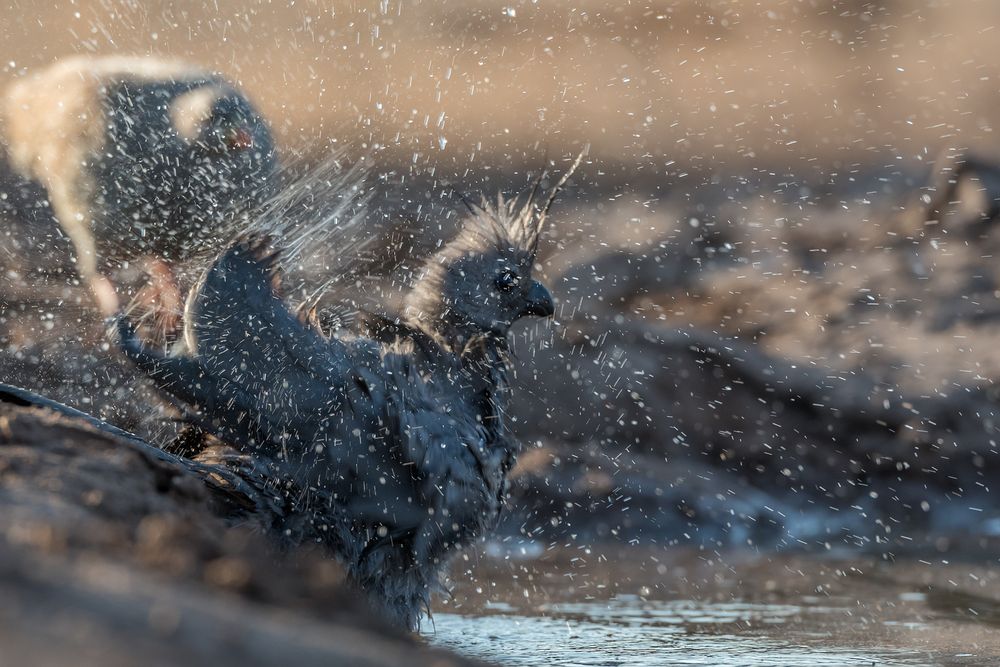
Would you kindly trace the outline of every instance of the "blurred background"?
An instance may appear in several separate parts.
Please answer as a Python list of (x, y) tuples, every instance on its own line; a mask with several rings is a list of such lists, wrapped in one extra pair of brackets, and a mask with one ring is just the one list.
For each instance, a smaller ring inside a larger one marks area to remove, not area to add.
[(258, 2), (151, 2), (75, 0), (63, 3), (8, 2), (3, 5), (4, 81), (70, 54), (153, 54), (180, 57), (219, 70), (243, 85), (263, 110), (285, 145), (321, 151), (331, 139), (385, 148), (384, 161), (439, 161), (461, 167), (538, 160), (544, 151), (561, 156), (589, 141), (593, 158), (618, 179), (642, 177), (678, 188), (690, 168), (744, 178), (763, 171), (818, 182), (863, 168), (918, 169), (946, 143), (994, 147), (997, 63), (991, 56), (1000, 9), (989, 0), (904, 2), (820, 1), (682, 1), (653, 3), (553, 2)]
[[(679, 648), (727, 665), (762, 647), (794, 664), (940, 664), (972, 645), (966, 664), (994, 664), (1000, 650), (981, 630), (1000, 616), (1000, 497), (991, 492), (1000, 472), (1000, 281), (996, 199), (1000, 199), (999, 4), (990, 0), (678, 0), (661, 2), (419, 1), (328, 2), (78, 0), (54, 3), (8, 2), (0, 6), (1, 86), (75, 53), (175, 56), (217, 71), (241, 85), (272, 126), (282, 163), (321, 164), (328, 156), (370, 161), (374, 209), (385, 217), (417, 258), (450, 232), (462, 205), (454, 193), (518, 192), (546, 165), (557, 174), (587, 145), (588, 157), (554, 207), (542, 264), (559, 306), (556, 321), (520, 328), (515, 338), (516, 431), (527, 447), (516, 470), (511, 510), (499, 534), (455, 567), (456, 595), (440, 604), (441, 643), (512, 664), (549, 664), (655, 644), (664, 627), (685, 628)], [(156, 439), (173, 414), (106, 344), (100, 320), (79, 297), (39, 298), (16, 248), (0, 284), (0, 371), (14, 380)], [(562, 633), (570, 621), (620, 638), (614, 649)], [(409, 259), (392, 258), (372, 280), (392, 283)], [(557, 648), (544, 656), (524, 635), (525, 626)], [(829, 643), (864, 647), (816, 662)], [(759, 620), (784, 629), (738, 638)]]

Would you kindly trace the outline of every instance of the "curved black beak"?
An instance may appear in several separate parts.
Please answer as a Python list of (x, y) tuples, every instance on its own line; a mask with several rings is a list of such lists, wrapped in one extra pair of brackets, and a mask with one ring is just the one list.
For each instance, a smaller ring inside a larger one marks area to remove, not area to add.
[(527, 293), (527, 301), (521, 314), (522, 316), (531, 315), (542, 317), (549, 317), (554, 315), (554, 304), (552, 296), (546, 287), (537, 281), (532, 281)]

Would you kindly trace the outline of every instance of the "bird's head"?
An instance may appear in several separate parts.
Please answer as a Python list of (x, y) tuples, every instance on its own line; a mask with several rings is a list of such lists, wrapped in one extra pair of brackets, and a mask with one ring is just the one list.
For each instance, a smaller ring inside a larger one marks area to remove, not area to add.
[(582, 154), (543, 201), (538, 203), (541, 175), (525, 198), (506, 199), (500, 195), (495, 203), (484, 200), (479, 205), (467, 203), (469, 214), (456, 237), (428, 260), (406, 303), (406, 315), (454, 344), (460, 345), (474, 337), (484, 335), (505, 336), (514, 322), (525, 316), (549, 317), (555, 313), (553, 299), (547, 288), (533, 276), (540, 236), (549, 210), (557, 194), (581, 161)]

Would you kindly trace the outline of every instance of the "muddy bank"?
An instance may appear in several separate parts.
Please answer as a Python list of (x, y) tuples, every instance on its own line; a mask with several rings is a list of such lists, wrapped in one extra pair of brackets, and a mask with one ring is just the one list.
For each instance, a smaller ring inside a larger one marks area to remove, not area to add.
[(472, 663), (418, 646), (414, 639), (387, 627), (348, 589), (338, 565), (308, 548), (285, 557), (251, 524), (229, 528), (212, 510), (212, 493), (198, 476), (151, 451), (43, 410), (0, 404), (0, 585), (4, 598), (1, 639), (6, 660), (35, 664), (127, 665), (136, 663), (245, 665), (278, 663), (376, 665), (418, 664), (459, 665)]
[[(520, 489), (542, 518), (534, 523), (538, 540), (595, 527), (584, 516), (600, 516), (597, 532), (642, 540), (674, 540), (704, 545), (864, 549), (897, 554), (971, 547), (993, 553), (999, 505), (990, 488), (1000, 469), (997, 447), (997, 310), (996, 224), (980, 215), (973, 187), (939, 220), (925, 225), (917, 190), (874, 200), (792, 206), (756, 198), (713, 206), (698, 215), (675, 210), (682, 224), (651, 238), (630, 238), (568, 264), (555, 281), (565, 300), (558, 327), (527, 330), (520, 343), (517, 410), (522, 437), (541, 446), (522, 460), (526, 479)], [(643, 216), (643, 222), (671, 212), (669, 203)]]

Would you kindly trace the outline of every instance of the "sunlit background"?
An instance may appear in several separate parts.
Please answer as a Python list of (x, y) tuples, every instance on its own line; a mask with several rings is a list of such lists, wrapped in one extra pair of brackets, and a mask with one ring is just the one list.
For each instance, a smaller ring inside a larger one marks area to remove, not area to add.
[(441, 161), (461, 167), (502, 160), (533, 161), (546, 150), (557, 156), (590, 142), (594, 157), (621, 178), (638, 174), (675, 184), (688, 167), (739, 175), (764, 170), (813, 179), (870, 165), (914, 168), (947, 143), (993, 146), (998, 63), (993, 57), (1000, 7), (987, 0), (924, 2), (801, 1), (551, 2), (293, 2), (119, 2), (78, 0), (58, 3), (7, 2), (0, 15), (4, 81), (72, 53), (133, 53), (182, 57), (224, 73), (242, 83), (265, 112), (286, 146), (322, 151), (329, 140), (385, 147), (385, 161)]

